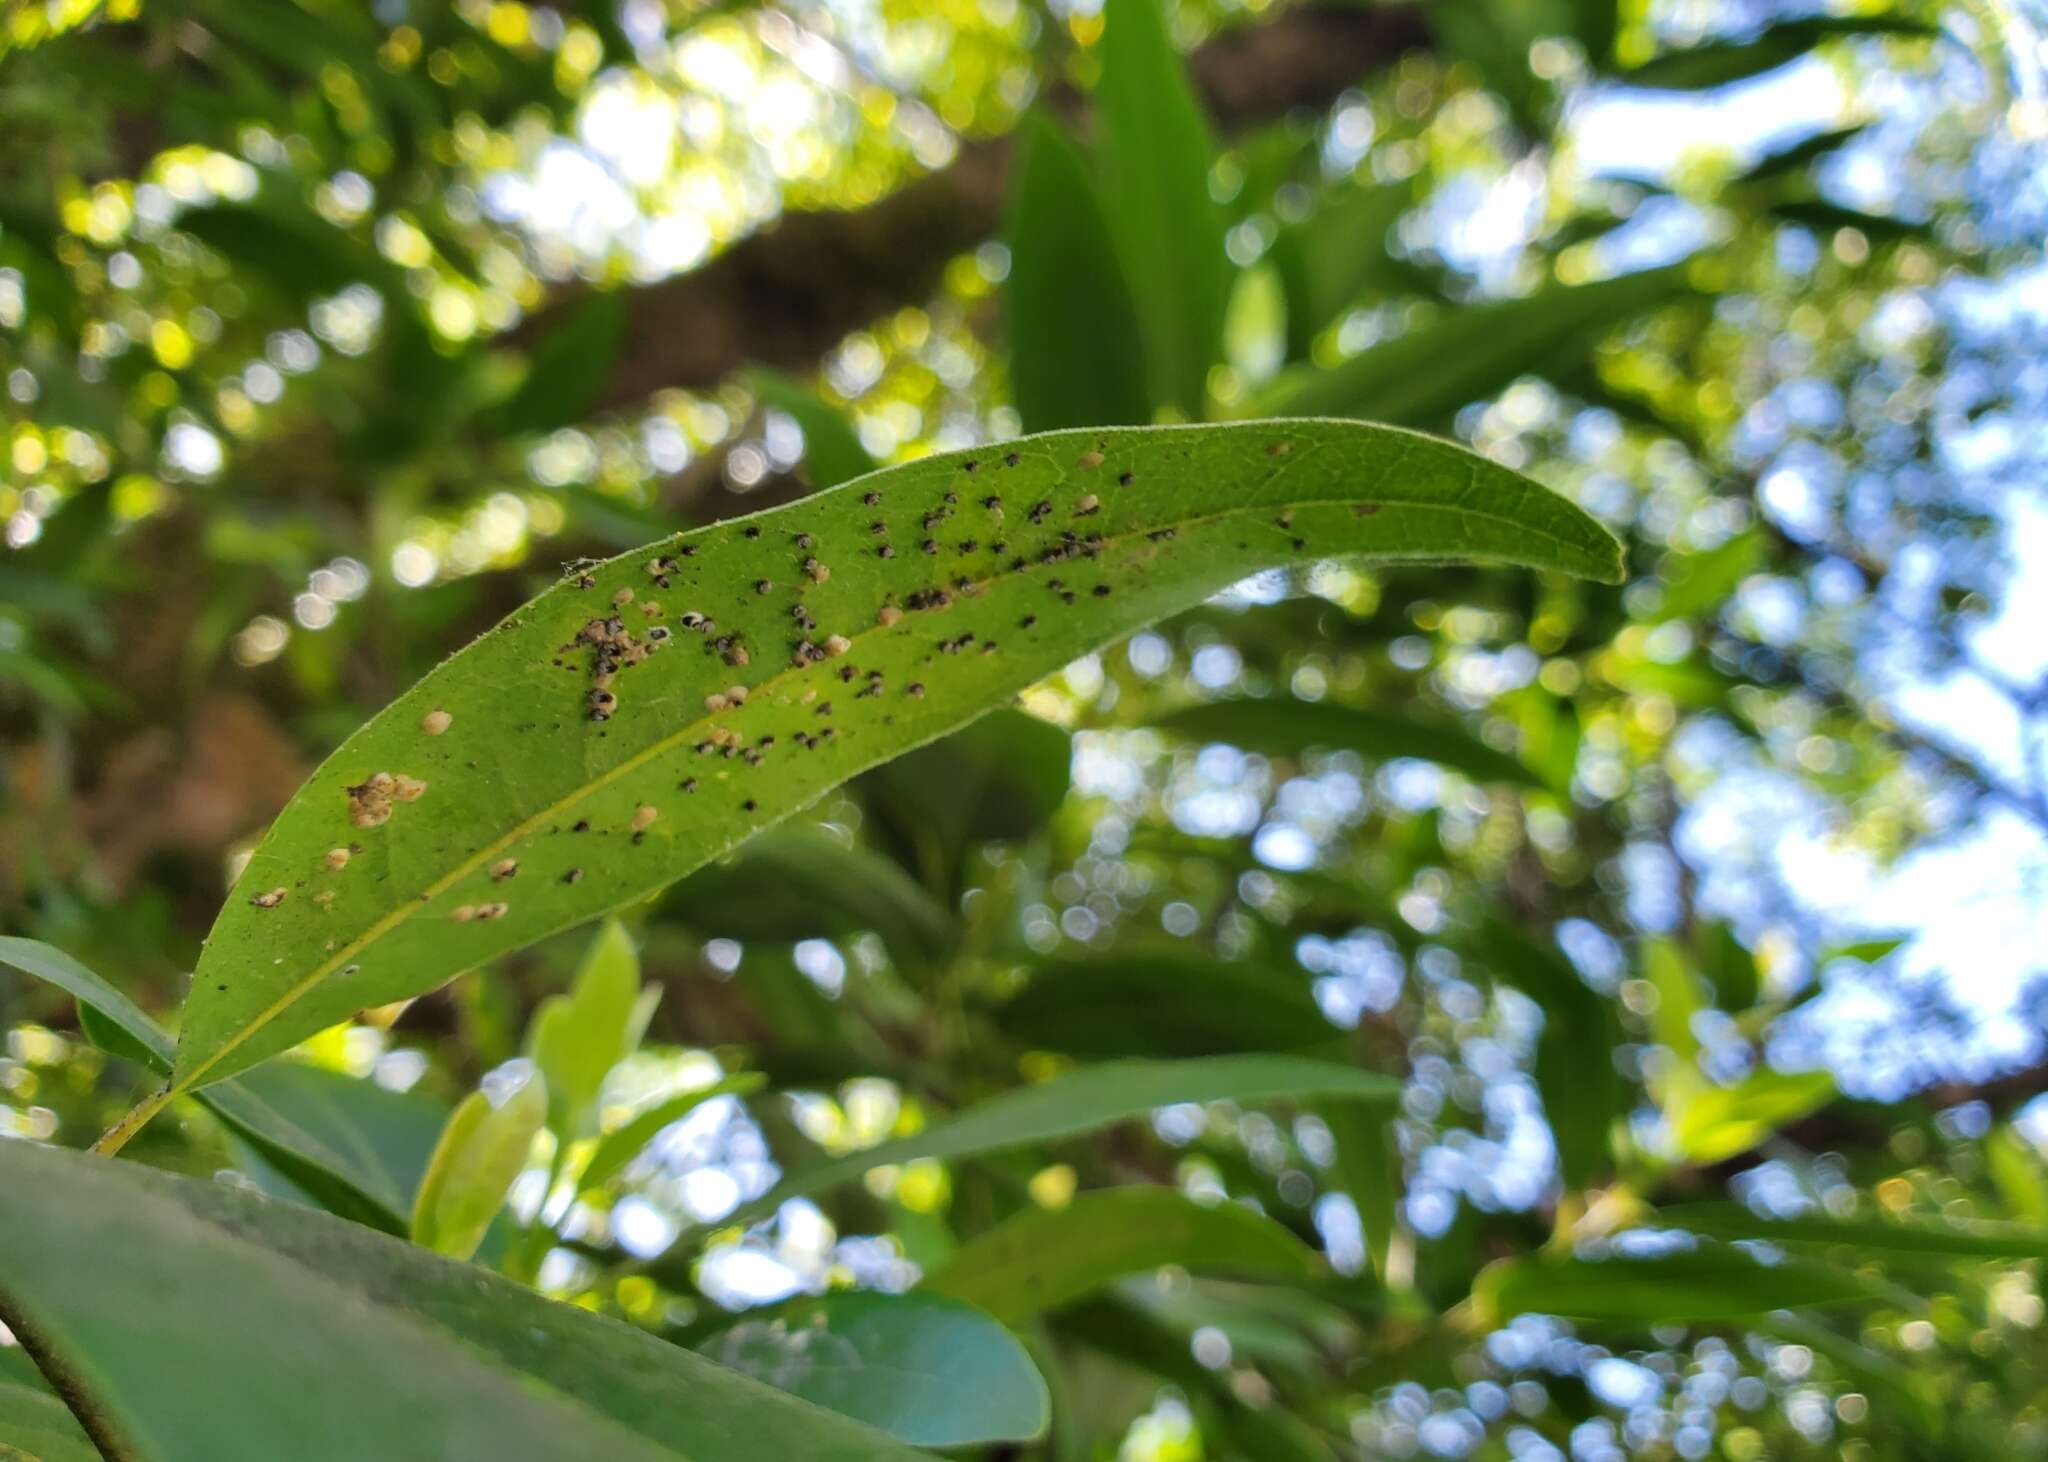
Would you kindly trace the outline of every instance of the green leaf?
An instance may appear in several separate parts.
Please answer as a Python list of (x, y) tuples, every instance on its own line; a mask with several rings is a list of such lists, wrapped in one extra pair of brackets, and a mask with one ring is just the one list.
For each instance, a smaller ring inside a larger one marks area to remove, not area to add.
[(1046, 1384), (1019, 1341), (987, 1314), (954, 1300), (935, 1296), (844, 1292), (778, 1306), (772, 1315), (743, 1319), (700, 1347), (713, 1360), (774, 1387), (918, 1445), (948, 1447), (1033, 1439), (1043, 1434), (1051, 1416)]
[(75, 1400), (113, 1456), (152, 1458), (303, 1458), (311, 1438), (346, 1437), (353, 1456), (470, 1458), (595, 1457), (614, 1462), (747, 1462), (764, 1457), (800, 1457), (817, 1462), (907, 1462), (921, 1455), (852, 1422), (772, 1390), (636, 1329), (542, 1297), (496, 1275), (299, 1207), (200, 1181), (24, 1142), (0, 1144), (0, 1309), (42, 1363), (76, 1382)]
[(1730, 1088), (1703, 1083), (1666, 1092), (1665, 1105), (1679, 1152), (1691, 1162), (1709, 1165), (1746, 1152), (1772, 1136), (1783, 1126), (1833, 1101), (1837, 1093), (1832, 1075), (1825, 1071), (1788, 1073), (1760, 1069)]
[(1420, 270), (1390, 254), (1387, 240), (1396, 221), (1414, 202), (1413, 190), (1405, 184), (1390, 183), (1367, 186), (1333, 185), (1323, 192), (1318, 209), (1303, 220), (1281, 227), (1269, 254), (1280, 276), (1287, 303), (1286, 320), (1289, 359), (1307, 360), (1317, 336), (1345, 311), (1369, 298), (1412, 289), (1421, 281)]
[(1208, 189), (1214, 146), (1157, 0), (1106, 0), (1100, 52), (1102, 72), (1095, 96), (1103, 127), (1102, 146), (1107, 214), (1137, 300), (1155, 402), (1196, 419), (1203, 413), (1208, 370), (1219, 361), (1233, 268), (1224, 246), (1225, 216)]
[(1239, 698), (1191, 706), (1155, 719), (1154, 727), (1191, 739), (1225, 742), (1248, 751), (1298, 758), (1312, 748), (1353, 750), (1374, 762), (1406, 757), (1428, 760), (1477, 780), (1541, 789), (1544, 779), (1508, 753), (1499, 751), (1455, 725), (1385, 715), (1326, 701), (1306, 702), (1288, 698)]
[(402, 1236), (415, 1195), (449, 1112), (443, 1104), (420, 1095), (390, 1091), (370, 1081), (294, 1061), (279, 1061), (198, 1094), (251, 1149), (255, 1159), (286, 1180), (293, 1189), (330, 1212)]
[(785, 413), (796, 422), (804, 437), (803, 466), (814, 488), (827, 488), (875, 470), (876, 465), (845, 416), (797, 379), (765, 367), (755, 367), (746, 374), (746, 383), (760, 405)]
[(625, 291), (594, 293), (571, 310), (564, 320), (534, 345), (520, 387), (491, 414), (489, 426), (494, 437), (546, 432), (582, 419), (600, 401), (613, 363), (626, 337), (629, 303)]
[(1800, 170), (1852, 141), (1866, 130), (1868, 123), (1858, 123), (1846, 127), (1821, 131), (1800, 141), (1766, 153), (1740, 175), (1736, 182), (1751, 184), (1772, 180)]
[(473, 1092), (457, 1106), (440, 1138), (418, 1190), (413, 1211), (412, 1238), (422, 1246), (460, 1260), (475, 1254), (511, 1187), (525, 1167), (535, 1139), (546, 1124), (549, 1099), (545, 1080), (537, 1071), (495, 1104), (483, 1091)]
[(1726, 1240), (1763, 1240), (1780, 1245), (1840, 1245), (1857, 1249), (1969, 1259), (2039, 1259), (2048, 1256), (2048, 1227), (1976, 1221), (1925, 1222), (1869, 1218), (1800, 1217), (1767, 1219), (1737, 1202), (1707, 1202), (1659, 1209), (1642, 1220), (1647, 1226), (1677, 1228)]
[(1480, 1273), (1472, 1293), (1482, 1313), (1496, 1322), (1525, 1312), (1570, 1318), (1658, 1324), (1738, 1319), (1774, 1311), (1872, 1299), (1877, 1292), (1852, 1274), (1796, 1261), (1766, 1263), (1732, 1247), (1706, 1246), (1652, 1257), (1591, 1259), (1526, 1257), (1498, 1261)]
[(1006, 229), (1012, 259), (1006, 291), (1012, 398), (1027, 431), (1146, 422), (1152, 415), (1143, 340), (1131, 288), (1113, 245), (1101, 198), (1078, 153), (1055, 124), (1033, 114), (1018, 129), (1023, 137)]
[[(569, 577), (436, 669), (345, 743), (308, 781), (257, 848), (201, 954), (181, 1032), (175, 1083), (180, 1091), (231, 1075), (360, 1010), (418, 994), (496, 956), (640, 898), (723, 853), (858, 772), (963, 725), (1079, 655), (1267, 566), (1349, 554), (1408, 560), (1469, 557), (1617, 578), (1618, 546), (1602, 527), (1563, 499), (1462, 449), (1417, 434), (1341, 422), (1294, 422), (1056, 434), (908, 463), (778, 509), (682, 535)], [(592, 721), (593, 636), (631, 635), (635, 656), (651, 631), (672, 626), (664, 650), (619, 668), (608, 721)], [(715, 618), (716, 635), (681, 626), (685, 612)], [(141, 1109), (106, 1139), (114, 1147), (150, 1113)]]
[(837, 939), (872, 930), (882, 938), (896, 961), (906, 968), (924, 967), (948, 947), (954, 934), (951, 916), (894, 861), (860, 845), (850, 845), (816, 827), (793, 826), (776, 830), (752, 842), (729, 861), (703, 868), (679, 884), (663, 901), (664, 914), (682, 920), (704, 936), (782, 942), (813, 938)]
[(925, 1281), (925, 1289), (976, 1305), (1012, 1326), (1079, 1299), (1122, 1277), (1174, 1265), (1191, 1271), (1287, 1279), (1306, 1279), (1317, 1271), (1316, 1255), (1280, 1224), (1236, 1202), (1201, 1203), (1172, 1188), (1133, 1186), (1080, 1194), (1062, 1209), (1026, 1209), (960, 1247), (948, 1264)]
[(1260, 1050), (1295, 1050), (1334, 1042), (1338, 1033), (1322, 1013), (1301, 976), (1243, 964), (1168, 954), (1054, 962), (1036, 967), (1027, 986), (996, 1013), (995, 1021), (1006, 1036), (1028, 1046), (1090, 1058), (1118, 1056), (1188, 1057)]
[(702, 1087), (664, 1100), (636, 1114), (600, 1140), (578, 1179), (584, 1189), (601, 1188), (629, 1165), (663, 1130), (678, 1121), (705, 1102), (724, 1095), (748, 1095), (766, 1085), (766, 1077), (760, 1073), (739, 1073)]
[[(425, 1100), (387, 1092), (365, 1081), (296, 1064), (282, 1064), (207, 1088), (197, 1096), (232, 1132), (304, 1194), (332, 1212), (394, 1234), (404, 1234), (413, 1188), (443, 1118), (438, 1108)], [(81, 1027), (97, 1047), (164, 1073), (170, 1071), (175, 1045), (153, 1020), (101, 977), (61, 951), (38, 941), (0, 936), (0, 960), (63, 989), (77, 1000)]]
[(0, 1381), (0, 1458), (7, 1462), (101, 1462), (102, 1455), (60, 1399), (47, 1391)]
[(0, 961), (71, 994), (76, 1001), (81, 1030), (99, 1049), (154, 1069), (167, 1069), (173, 1057), (174, 1045), (151, 1018), (104, 979), (62, 951), (40, 941), (0, 935)]
[(1390, 1113), (1374, 1104), (1352, 1101), (1334, 1101), (1321, 1104), (1317, 1111), (1329, 1129), (1336, 1152), (1335, 1176), (1339, 1187), (1353, 1201), (1373, 1273), (1387, 1282), (1404, 1175), (1400, 1153), (1390, 1126)]
[(1525, 374), (1564, 377), (1590, 358), (1602, 338), (1619, 323), (1690, 293), (1681, 264), (1584, 284), (1552, 286), (1525, 298), (1461, 306), (1444, 312), (1428, 323), (1327, 368), (1303, 367), (1282, 374), (1255, 402), (1261, 412), (1278, 416), (1353, 416), (1413, 426), (1440, 426), (1464, 405), (1496, 395)]
[(530, 1055), (546, 1084), (548, 1125), (564, 1145), (591, 1131), (605, 1075), (637, 1044), (636, 1011), (640, 995), (639, 957), (630, 935), (617, 919), (605, 920), (585, 955), (569, 992), (544, 999), (532, 1019)]
[(1927, 222), (1887, 215), (1878, 215), (1816, 199), (1788, 201), (1774, 204), (1767, 210), (1774, 218), (1824, 234), (1852, 227), (1876, 242), (1932, 238), (1933, 226)]
[(1390, 1078), (1336, 1063), (1283, 1055), (1235, 1055), (1179, 1061), (1116, 1061), (1085, 1067), (1041, 1083), (1004, 1093), (908, 1137), (889, 1141), (793, 1174), (767, 1196), (741, 1211), (744, 1216), (770, 1211), (789, 1199), (821, 1192), (877, 1166), (928, 1158), (952, 1158), (1017, 1148), (1079, 1134), (1177, 1103), (1221, 1101), (1312, 1100), (1329, 1096), (1392, 1102), (1400, 1087)]
[(1751, 40), (1715, 42), (1668, 52), (1620, 74), (1618, 80), (1629, 86), (1657, 89), (1692, 90), (1709, 89), (1762, 74), (1796, 59), (1828, 39), (1847, 36), (1882, 34), (1921, 39), (1939, 34), (1935, 27), (1897, 15), (1817, 16), (1779, 22)]

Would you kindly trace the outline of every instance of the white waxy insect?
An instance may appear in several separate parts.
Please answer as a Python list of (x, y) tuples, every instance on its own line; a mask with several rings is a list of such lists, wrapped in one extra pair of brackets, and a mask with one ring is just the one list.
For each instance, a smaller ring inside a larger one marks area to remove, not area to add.
[(518, 861), (509, 857), (498, 861), (491, 866), (489, 874), (493, 881), (502, 882), (513, 877), (517, 874), (519, 867)]
[(1077, 466), (1084, 469), (1090, 469), (1101, 465), (1104, 460), (1104, 455), (1101, 451), (1092, 449), (1081, 454), (1077, 461)]
[(739, 685), (734, 685), (727, 688), (724, 695), (734, 705), (743, 705), (748, 697), (748, 691), (746, 687)]
[(827, 637), (823, 647), (827, 655), (833, 657), (844, 656), (852, 647), (852, 642), (846, 636), (835, 634)]
[(451, 911), (448, 917), (453, 921), (466, 923), (475, 919), (477, 915), (476, 906), (466, 904), (457, 907)]
[(614, 594), (612, 602), (616, 605), (623, 606), (632, 602), (634, 598), (634, 591), (630, 588), (622, 588)]
[(631, 827), (636, 832), (643, 831), (654, 823), (658, 817), (658, 810), (650, 805), (641, 805), (635, 812), (631, 820)]
[(446, 732), (452, 723), (452, 715), (445, 710), (436, 708), (424, 715), (420, 723), (421, 730), (427, 735), (438, 736)]
[(401, 774), (394, 777), (393, 795), (397, 800), (410, 803), (419, 800), (428, 787), (424, 780)]
[(716, 713), (722, 712), (730, 708), (731, 703), (729, 698), (723, 693), (712, 693), (704, 698), (704, 706), (707, 712)]
[(903, 619), (903, 611), (898, 607), (892, 604), (885, 604), (877, 611), (877, 623), (884, 627), (892, 627)]
[(325, 854), (324, 861), (328, 869), (337, 871), (345, 867), (350, 860), (351, 855), (349, 849), (342, 847), (336, 847), (331, 849)]
[(502, 902), (493, 902), (478, 905), (475, 910), (475, 918), (481, 921), (491, 920), (503, 917), (509, 910), (509, 904)]
[(251, 904), (258, 908), (269, 909), (277, 907), (288, 897), (288, 890), (281, 886), (255, 895), (250, 900)]
[(1079, 515), (1087, 515), (1092, 514), (1098, 510), (1100, 505), (1099, 498), (1094, 494), (1085, 494), (1077, 503), (1075, 512)]

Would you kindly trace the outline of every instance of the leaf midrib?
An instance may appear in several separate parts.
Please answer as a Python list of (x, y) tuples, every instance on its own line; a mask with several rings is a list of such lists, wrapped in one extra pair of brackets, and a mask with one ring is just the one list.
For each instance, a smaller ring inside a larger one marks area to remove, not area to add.
[[(415, 912), (576, 803), (636, 771), (691, 738), (714, 718), (708, 713), (682, 725), (540, 809), (495, 840), (471, 853), (417, 896), (405, 899), (328, 957), (237, 1030), (190, 1072), (174, 1076), (168, 1096), (195, 1089), (203, 1075), (337, 970), (410, 918)], [(1317, 498), (1293, 502), (1263, 502), (1160, 523), (1103, 537), (1106, 547), (1143, 538), (1163, 527), (1187, 528), (1225, 521), (1234, 517), (1340, 504), (1342, 500)], [(1401, 502), (1389, 506), (1475, 517), (1528, 532), (1563, 548), (1586, 553), (1591, 547), (1503, 515), (1456, 503)], [(811, 667), (783, 667), (750, 689), (750, 695), (768, 691), (786, 679), (806, 673)], [(1276, 478), (1302, 466), (1329, 443), (1317, 440), (1272, 475)], [(856, 643), (895, 628), (876, 624), (859, 628), (848, 638)], [(1014, 571), (972, 581), (977, 588), (1016, 578)], [(1020, 571), (1028, 575), (1050, 566), (1033, 562)]]

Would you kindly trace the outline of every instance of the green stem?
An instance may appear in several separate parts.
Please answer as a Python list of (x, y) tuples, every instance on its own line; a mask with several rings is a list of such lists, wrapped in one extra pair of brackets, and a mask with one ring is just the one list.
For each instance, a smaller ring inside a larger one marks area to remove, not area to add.
[(104, 1156), (113, 1156), (154, 1117), (168, 1105), (176, 1093), (175, 1087), (168, 1082), (164, 1087), (144, 1098), (93, 1144), (91, 1151)]

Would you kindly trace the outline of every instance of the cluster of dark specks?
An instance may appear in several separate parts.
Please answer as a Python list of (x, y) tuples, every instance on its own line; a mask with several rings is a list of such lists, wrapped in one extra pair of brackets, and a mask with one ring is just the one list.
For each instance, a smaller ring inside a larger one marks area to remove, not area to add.
[(272, 909), (283, 903), (288, 896), (288, 890), (281, 886), (251, 896), (250, 903), (259, 909)]
[(475, 921), (491, 921), (504, 917), (509, 911), (509, 905), (504, 902), (488, 902), (474, 905), (468, 904), (460, 905), (451, 911), (448, 916), (453, 922), (464, 923)]
[(365, 829), (379, 826), (389, 819), (394, 803), (418, 801), (428, 786), (423, 780), (402, 774), (379, 772), (361, 782), (344, 788), (351, 822), (354, 826)]

